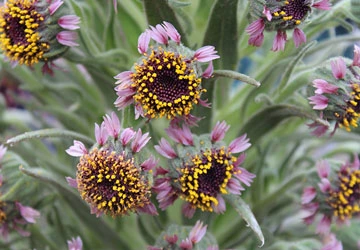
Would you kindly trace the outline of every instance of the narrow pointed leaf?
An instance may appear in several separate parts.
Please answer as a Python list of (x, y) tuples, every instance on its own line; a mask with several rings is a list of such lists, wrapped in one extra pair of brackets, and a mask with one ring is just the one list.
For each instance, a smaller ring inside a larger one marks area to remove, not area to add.
[(261, 242), (261, 243), (260, 247), (264, 245), (265, 241), (262, 231), (253, 213), (250, 208), (240, 197), (233, 195), (226, 195), (224, 198), (228, 201), (239, 214), (246, 222), (254, 232), (257, 236)]

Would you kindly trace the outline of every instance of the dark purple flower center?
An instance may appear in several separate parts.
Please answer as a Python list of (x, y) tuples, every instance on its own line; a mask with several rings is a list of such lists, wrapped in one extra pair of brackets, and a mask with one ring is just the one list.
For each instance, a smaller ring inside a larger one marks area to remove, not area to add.
[(40, 41), (41, 37), (37, 30), (44, 21), (44, 17), (36, 11), (34, 5), (36, 1), (22, 1), (10, 0), (1, 8), (0, 21), (0, 46), (6, 56), (12, 61), (16, 61), (20, 64), (32, 65), (43, 59), (43, 54), (49, 50), (49, 44)]
[(151, 118), (163, 117), (164, 116), (170, 119), (178, 115), (188, 115), (193, 107), (193, 104), (197, 104), (202, 90), (200, 85), (201, 79), (197, 77), (190, 63), (184, 61), (182, 55), (177, 55), (173, 52), (169, 52), (159, 48), (159, 50), (152, 50), (151, 54), (146, 57), (148, 58), (143, 59), (142, 64), (135, 64), (135, 72), (132, 77), (133, 81), (132, 87), (136, 88), (136, 93), (134, 96), (135, 101), (141, 104), (145, 112), (145, 115)]
[(141, 175), (139, 170), (135, 167), (133, 158), (128, 159), (123, 155), (118, 155), (114, 152), (110, 152), (103, 150), (94, 149), (88, 154), (82, 156), (78, 165), (77, 178), (78, 187), (81, 197), (98, 210), (105, 213), (109, 213), (113, 216), (127, 214), (128, 211), (136, 211), (136, 209), (149, 203), (149, 186)]
[(187, 201), (193, 206), (199, 208), (204, 211), (213, 211), (213, 205), (218, 206), (217, 195), (227, 193), (226, 188), (228, 181), (232, 178), (233, 172), (233, 167), (232, 162), (236, 161), (236, 157), (231, 156), (231, 153), (227, 152), (223, 148), (218, 149), (207, 150), (199, 154), (192, 157), (190, 164), (185, 164), (185, 168), (181, 169), (182, 175), (180, 178), (181, 189), (182, 193), (180, 196)]

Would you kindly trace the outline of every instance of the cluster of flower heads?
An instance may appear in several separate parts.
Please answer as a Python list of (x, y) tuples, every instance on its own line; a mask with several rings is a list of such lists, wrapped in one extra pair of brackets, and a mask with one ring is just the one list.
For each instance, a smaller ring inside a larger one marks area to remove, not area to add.
[[(134, 102), (136, 118), (140, 116), (150, 119), (164, 117), (171, 119), (178, 117), (189, 117), (194, 105), (199, 104), (207, 106), (206, 102), (200, 99), (201, 93), (207, 91), (201, 87), (202, 78), (207, 78), (211, 77), (213, 71), (212, 60), (219, 58), (213, 46), (205, 46), (195, 51), (193, 51), (181, 44), (181, 36), (173, 25), (167, 22), (164, 22), (153, 27), (152, 26), (140, 35), (138, 41), (138, 51), (142, 55), (138, 61), (130, 71), (121, 72), (116, 77), (118, 86), (115, 89), (118, 97), (114, 105), (121, 110)], [(203, 71), (202, 64), (209, 63), (208, 67)], [(156, 43), (150, 46), (151, 39)]]
[(73, 30), (79, 29), (80, 18), (75, 15), (63, 15), (61, 8), (66, 8), (63, 1), (59, 0), (7, 0), (0, 9), (0, 47), (7, 59), (14, 65), (19, 64), (24, 64), (28, 66), (33, 66), (41, 61), (45, 63), (43, 67), (43, 72), (52, 73), (48, 63), (66, 52), (69, 47), (79, 45), (75, 42), (77, 35)]
[(324, 10), (330, 10), (330, 5), (329, 0), (250, 0), (251, 7), (249, 16), (252, 23), (247, 27), (246, 31), (250, 36), (248, 43), (251, 45), (259, 47), (262, 45), (264, 38), (264, 31), (278, 31), (274, 39), (272, 49), (274, 51), (284, 50), (287, 39), (286, 30), (293, 30), (293, 39), (296, 47), (299, 47), (301, 44), (306, 42), (306, 36), (299, 26), (301, 24), (307, 19), (313, 8)]
[[(320, 179), (317, 185), (305, 187), (303, 192), (302, 199), (302, 204), (303, 210), (307, 213), (303, 220), (307, 224), (312, 224), (316, 219), (318, 214), (321, 218), (317, 225), (316, 230), (318, 234), (326, 236), (330, 234), (332, 221), (340, 225), (350, 223), (350, 219), (360, 216), (360, 165), (358, 157), (356, 155), (353, 163), (347, 162), (337, 169), (330, 167), (330, 162), (323, 160), (318, 162), (317, 165), (318, 175)], [(334, 250), (338, 248), (330, 248)]]
[(146, 249), (153, 250), (173, 249), (190, 250), (196, 246), (198, 250), (199, 249), (213, 250), (217, 250), (219, 249), (217, 245), (209, 242), (205, 242), (204, 237), (206, 234), (207, 229), (207, 225), (203, 225), (203, 222), (197, 221), (193, 228), (192, 227), (189, 233), (185, 235), (187, 232), (186, 228), (180, 228), (176, 226), (171, 227), (165, 232), (161, 234), (156, 243), (156, 246), (150, 246)]
[(229, 126), (223, 121), (216, 124), (211, 134), (206, 134), (199, 136), (192, 134), (188, 126), (185, 123), (182, 127), (172, 124), (166, 131), (170, 138), (177, 143), (176, 148), (172, 147), (166, 139), (162, 138), (159, 143), (155, 148), (161, 155), (169, 159), (168, 169), (158, 167), (155, 172), (156, 179), (153, 188), (156, 193), (160, 208), (164, 210), (170, 205), (179, 197), (186, 201), (183, 210), (184, 215), (191, 218), (197, 208), (206, 211), (220, 213), (226, 211), (225, 201), (223, 196), (229, 193), (239, 195), (243, 189), (242, 183), (249, 187), (255, 175), (240, 166), (246, 158), (244, 153), (237, 157), (233, 154), (241, 153), (250, 147), (249, 139), (244, 135), (233, 140), (228, 146), (222, 141)]
[[(360, 110), (360, 48), (355, 45), (354, 53), (354, 57), (352, 62), (341, 57), (330, 60), (330, 67), (327, 65), (316, 70), (315, 74), (321, 76), (313, 81), (313, 85), (310, 87), (316, 94), (308, 98), (313, 106), (313, 110), (320, 110), (320, 117), (331, 122), (335, 122), (335, 131), (337, 127), (344, 128), (348, 131), (351, 131), (351, 128), (357, 128)], [(321, 136), (327, 131), (328, 127), (317, 123), (314, 123), (309, 126), (316, 129), (312, 132), (317, 136)]]
[(97, 143), (88, 151), (83, 143), (75, 140), (74, 145), (65, 151), (71, 156), (80, 157), (80, 160), (77, 166), (76, 179), (66, 177), (70, 186), (77, 188), (81, 196), (91, 206), (91, 212), (98, 216), (102, 214), (110, 214), (112, 217), (126, 215), (130, 212), (143, 212), (153, 215), (157, 214), (155, 206), (150, 202), (151, 190), (151, 185), (149, 177), (149, 171), (156, 166), (157, 162), (153, 157), (147, 157), (143, 155), (141, 151), (150, 139), (147, 133), (143, 134), (141, 130), (135, 131), (130, 128), (121, 129), (121, 125), (119, 119), (113, 111), (110, 115), (106, 115), (101, 125), (95, 124), (95, 135)]

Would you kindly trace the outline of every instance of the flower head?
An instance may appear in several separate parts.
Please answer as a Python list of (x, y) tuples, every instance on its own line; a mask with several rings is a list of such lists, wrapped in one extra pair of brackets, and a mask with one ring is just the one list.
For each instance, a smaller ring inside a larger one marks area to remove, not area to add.
[[(76, 38), (76, 33), (67, 30), (74, 30), (79, 28), (80, 18), (74, 15), (66, 15), (62, 16), (63, 11), (58, 11), (66, 8), (63, 1), (57, 0), (7, 0), (0, 9), (0, 47), (6, 57), (14, 64), (24, 64), (28, 66), (33, 66), (41, 61), (45, 63), (43, 69), (49, 73), (53, 73), (48, 65), (50, 61), (55, 59), (65, 52), (69, 47), (79, 45), (74, 41)], [(53, 22), (56, 25), (48, 25)]]
[(360, 113), (360, 67), (353, 63), (340, 57), (341, 58), (331, 59), (329, 64), (320, 68), (315, 71), (316, 78), (313, 82), (312, 86), (309, 86), (310, 90), (316, 94), (309, 97), (310, 102), (313, 106), (313, 109), (319, 111), (322, 118), (327, 121), (335, 123), (335, 128), (339, 127), (344, 128), (348, 131), (358, 126), (358, 121)]
[[(151, 192), (150, 193), (151, 185), (149, 178), (149, 171), (155, 167), (158, 162), (153, 158), (147, 158), (143, 156), (141, 151), (149, 140), (148, 133), (142, 134), (140, 129), (136, 132), (129, 128), (122, 130), (120, 126), (120, 121), (114, 113), (104, 116), (103, 129), (107, 129), (106, 140), (101, 139), (101, 143), (96, 144), (92, 149), (87, 150), (84, 144), (78, 141), (74, 141), (74, 145), (69, 148), (66, 152), (71, 155), (80, 158), (77, 168), (76, 179), (67, 178), (68, 184), (78, 189), (82, 198), (90, 205), (92, 212), (98, 215), (103, 213), (112, 215), (114, 217), (128, 214), (130, 212), (145, 212), (153, 215), (156, 214), (156, 209), (150, 200)], [(98, 134), (97, 138), (101, 138), (99, 132), (101, 128), (97, 125), (94, 132)]]
[[(286, 30), (293, 30), (293, 39), (296, 47), (299, 47), (301, 44), (306, 42), (306, 36), (302, 30), (299, 27), (307, 18), (310, 12), (315, 8), (322, 10), (326, 10), (330, 9), (330, 5), (329, 0), (290, 0), (284, 1), (262, 0), (253, 0), (249, 3), (251, 7), (250, 12), (250, 19), (251, 23), (246, 30), (250, 37), (248, 42), (251, 45), (259, 47), (262, 45), (264, 37), (263, 32), (266, 31), (277, 31), (277, 35), (275, 37), (272, 49), (274, 51), (284, 50), (286, 39)], [(264, 11), (259, 11), (261, 9)]]
[(345, 163), (335, 171), (330, 169), (329, 163), (323, 160), (318, 162), (317, 165), (319, 180), (317, 185), (305, 187), (302, 198), (302, 205), (307, 214), (304, 220), (307, 224), (311, 224), (314, 221), (317, 214), (321, 214), (321, 218), (317, 226), (317, 232), (321, 234), (329, 234), (331, 224), (334, 220), (341, 224), (347, 222), (355, 216), (360, 215), (360, 171), (357, 157), (353, 163)]
[[(139, 36), (138, 45), (138, 49), (142, 56), (134, 66), (131, 71), (126, 71), (121, 73), (116, 76), (118, 86), (115, 88), (118, 97), (114, 104), (118, 109), (122, 109), (130, 104), (134, 103), (137, 114), (150, 119), (164, 117), (171, 119), (178, 117), (185, 117), (189, 116), (192, 109), (197, 103), (204, 104), (200, 99), (201, 93), (207, 91), (201, 87), (202, 77), (208, 78), (212, 68), (211, 61), (218, 58), (217, 52), (213, 46), (205, 46), (195, 51), (193, 51), (181, 44), (181, 36), (171, 23), (165, 22), (149, 28)], [(210, 63), (211, 67), (203, 71), (203, 63)], [(152, 40), (156, 44), (149, 46)]]
[[(157, 178), (155, 181), (154, 190), (157, 194), (157, 198), (160, 204), (160, 208), (163, 209), (170, 205), (179, 197), (186, 202), (183, 208), (183, 212), (187, 217), (191, 217), (197, 208), (206, 211), (220, 213), (224, 212), (226, 208), (222, 195), (230, 193), (239, 195), (243, 189), (242, 183), (249, 186), (255, 176), (240, 166), (245, 158), (244, 153), (237, 157), (233, 154), (241, 153), (250, 147), (249, 139), (244, 135), (232, 141), (228, 147), (221, 140), (229, 126), (223, 121), (222, 123), (217, 123), (212, 133), (199, 136), (189, 134), (189, 130), (185, 124), (182, 128), (174, 126), (167, 130), (168, 134), (176, 143), (180, 143), (181, 146), (177, 145), (176, 150), (164, 139), (161, 139), (160, 143), (154, 147), (160, 154), (169, 159), (169, 169), (158, 169), (155, 174)], [(177, 137), (173, 137), (176, 133)]]

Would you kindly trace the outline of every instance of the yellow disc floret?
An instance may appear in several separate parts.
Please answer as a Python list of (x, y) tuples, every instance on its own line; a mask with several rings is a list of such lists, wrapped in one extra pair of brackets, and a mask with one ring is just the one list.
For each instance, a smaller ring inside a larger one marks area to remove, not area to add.
[(219, 202), (218, 203), (217, 195), (227, 193), (226, 187), (229, 181), (232, 177), (234, 173), (234, 167), (232, 163), (238, 159), (233, 156), (222, 147), (221, 149), (209, 149), (200, 154), (193, 157), (190, 163), (185, 166), (185, 168), (181, 169), (182, 175), (179, 180), (181, 187), (181, 193), (180, 197), (190, 203), (195, 208), (199, 208), (203, 211), (213, 211), (213, 206), (217, 206)]
[(135, 166), (133, 157), (129, 159), (124, 155), (119, 155), (114, 152), (110, 152), (106, 150), (99, 150), (95, 148), (88, 154), (82, 156), (78, 165), (77, 178), (78, 189), (82, 198), (86, 201), (94, 208), (106, 214), (114, 216), (127, 214), (129, 212), (133, 212), (149, 203), (150, 186), (141, 175), (139, 169)]

